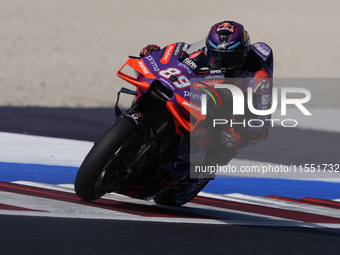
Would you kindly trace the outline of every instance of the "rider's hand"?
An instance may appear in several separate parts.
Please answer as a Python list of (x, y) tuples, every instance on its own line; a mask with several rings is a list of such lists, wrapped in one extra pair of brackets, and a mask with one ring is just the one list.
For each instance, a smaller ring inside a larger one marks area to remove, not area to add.
[(145, 47), (141, 50), (140, 55), (140, 57), (142, 57), (152, 54), (152, 53), (160, 50), (160, 47), (157, 45), (149, 45)]

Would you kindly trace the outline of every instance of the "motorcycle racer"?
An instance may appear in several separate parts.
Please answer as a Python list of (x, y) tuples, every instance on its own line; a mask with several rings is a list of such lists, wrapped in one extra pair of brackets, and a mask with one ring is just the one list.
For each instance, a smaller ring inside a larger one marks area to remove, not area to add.
[[(114, 192), (140, 199), (152, 199), (158, 204), (180, 206), (192, 200), (207, 184), (211, 180), (215, 178), (218, 171), (210, 171), (211, 166), (227, 164), (236, 154), (237, 150), (266, 139), (271, 123), (270, 116), (264, 115), (271, 112), (272, 94), (273, 56), (270, 47), (264, 43), (250, 44), (249, 36), (241, 24), (231, 21), (224, 21), (216, 24), (211, 28), (206, 39), (192, 44), (177, 42), (160, 49), (158, 45), (149, 45), (140, 52), (141, 58), (131, 56), (117, 72), (119, 77), (136, 87), (135, 91), (122, 87), (118, 93), (115, 109), (116, 118), (113, 123), (95, 143), (85, 158), (78, 171), (75, 181), (75, 189), (77, 196), (86, 201), (95, 200), (107, 193)], [(123, 113), (119, 108), (118, 103), (120, 93), (133, 95), (134, 99), (129, 109)], [(134, 77), (123, 70), (127, 66), (133, 69)], [(196, 171), (196, 166), (202, 166), (203, 171)], [(245, 95), (249, 104), (245, 108)], [(215, 125), (218, 120), (229, 119)]]
[[(212, 26), (206, 38), (204, 47), (190, 54), (189, 59), (192, 59), (198, 66), (200, 71), (208, 70), (221, 70), (225, 79), (240, 78), (244, 78), (242, 83), (236, 84), (246, 95), (248, 87), (251, 87), (253, 92), (253, 107), (258, 110), (262, 110), (269, 109), (271, 104), (272, 83), (273, 71), (273, 54), (271, 48), (266, 44), (262, 42), (251, 44), (249, 34), (240, 23), (232, 21), (222, 21)], [(236, 155), (236, 151), (247, 146), (263, 141), (267, 137), (270, 125), (266, 120), (270, 119), (270, 115), (261, 116), (257, 116), (247, 110), (244, 115), (233, 115), (231, 109), (233, 104), (227, 104), (228, 108), (223, 105), (226, 110), (223, 114), (236, 124), (232, 126), (225, 126), (220, 130), (217, 138), (218, 142), (214, 144), (214, 149), (207, 152), (206, 158), (209, 164), (226, 164)], [(156, 45), (148, 45), (140, 51), (140, 58), (160, 50), (160, 47)], [(232, 102), (233, 99), (231, 93), (224, 91), (222, 96), (224, 102)], [(256, 121), (264, 124), (260, 126), (256, 124)], [(253, 124), (249, 124), (251, 120), (256, 120)], [(247, 84), (243, 83), (247, 80)]]

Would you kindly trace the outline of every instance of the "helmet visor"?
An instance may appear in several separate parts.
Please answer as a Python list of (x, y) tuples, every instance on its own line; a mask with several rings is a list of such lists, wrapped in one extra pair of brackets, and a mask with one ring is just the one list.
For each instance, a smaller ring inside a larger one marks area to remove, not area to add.
[(223, 68), (232, 69), (241, 66), (244, 62), (246, 58), (248, 49), (247, 48), (234, 50), (229, 50), (211, 49), (210, 47), (208, 55), (209, 63), (212, 68)]

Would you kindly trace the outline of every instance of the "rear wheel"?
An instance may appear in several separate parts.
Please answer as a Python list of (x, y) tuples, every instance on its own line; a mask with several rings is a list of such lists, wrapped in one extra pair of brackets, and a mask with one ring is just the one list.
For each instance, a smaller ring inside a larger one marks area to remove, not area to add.
[(98, 198), (109, 192), (116, 190), (121, 186), (124, 179), (129, 173), (131, 171), (139, 152), (146, 146), (142, 134), (132, 122), (124, 118), (121, 118), (114, 123), (96, 142), (84, 160), (78, 171), (75, 181), (75, 191), (78, 197), (86, 201), (90, 201)]

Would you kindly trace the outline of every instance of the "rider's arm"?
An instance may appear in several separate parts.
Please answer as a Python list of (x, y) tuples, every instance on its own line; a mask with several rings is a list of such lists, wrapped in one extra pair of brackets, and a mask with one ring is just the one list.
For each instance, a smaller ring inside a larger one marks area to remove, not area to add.
[[(252, 89), (253, 93), (253, 105), (256, 110), (267, 110), (271, 108), (272, 90), (272, 80), (267, 72), (263, 68), (255, 73), (254, 80), (255, 78), (255, 84)], [(271, 115), (259, 115), (249, 114), (247, 117), (247, 122), (252, 119), (255, 119), (247, 124), (247, 128), (244, 134), (250, 142), (258, 142), (263, 140), (267, 138), (268, 133), (270, 125), (270, 121), (268, 121), (271, 117)]]
[[(248, 84), (252, 87), (253, 95), (253, 107), (258, 110), (266, 110), (271, 108), (272, 90), (273, 82), (272, 78), (273, 72), (273, 54), (271, 48), (264, 43), (257, 43), (252, 45), (249, 53), (250, 57), (248, 57), (246, 65), (247, 70), (253, 71), (253, 78), (251, 84)], [(267, 138), (269, 129), (271, 124), (270, 119), (272, 115), (254, 115), (249, 110), (244, 117), (246, 124), (245, 128), (236, 125), (234, 129), (233, 128), (234, 135), (232, 135), (236, 141), (234, 146), (236, 150), (261, 141)], [(234, 116), (236, 122), (244, 121), (236, 118), (241, 118), (244, 116)], [(258, 121), (247, 123), (251, 119), (257, 119)], [(259, 126), (261, 127), (254, 127)]]

